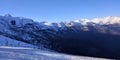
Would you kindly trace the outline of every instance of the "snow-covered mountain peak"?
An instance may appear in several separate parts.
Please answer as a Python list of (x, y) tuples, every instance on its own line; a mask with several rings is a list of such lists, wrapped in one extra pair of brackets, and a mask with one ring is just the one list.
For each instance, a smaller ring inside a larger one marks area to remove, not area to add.
[(74, 22), (80, 23), (82, 21), (80, 20), (74, 20)]
[(115, 23), (120, 24), (120, 17), (110, 16), (102, 18), (96, 18), (91, 21), (98, 24), (106, 25), (113, 24), (117, 24)]
[[(47, 22), (38, 22), (37, 25), (38, 27), (39, 25), (40, 29), (47, 30), (48, 29), (52, 30), (57, 31), (60, 29), (61, 30), (65, 30), (70, 27), (74, 27), (77, 26), (81, 28), (81, 27), (85, 25), (88, 26), (92, 26), (96, 24), (101, 25), (102, 25), (117, 24), (115, 23), (120, 24), (120, 17), (108, 16), (109, 17), (100, 18), (96, 18), (92, 20), (87, 19), (75, 20), (76, 21), (62, 22), (55, 23)], [(11, 26), (15, 27), (13, 26), (21, 27), (26, 25), (27, 24), (33, 24), (37, 23), (35, 22), (31, 19), (26, 18), (22, 17), (13, 17), (9, 14), (4, 15), (6, 16), (0, 16), (0, 22), (2, 25), (1, 26), (5, 25), (7, 26)]]
[(6, 14), (3, 16), (8, 17), (12, 17), (10, 14)]
[(51, 26), (53, 26), (53, 24), (49, 22), (44, 22), (44, 25)]
[(109, 17), (99, 18), (95, 18), (91, 20), (87, 19), (76, 20), (73, 22), (80, 23), (83, 25), (90, 25), (87, 23), (94, 23), (98, 24), (103, 25), (115, 24), (117, 24), (115, 23), (120, 24), (120, 17), (112, 16), (107, 16)]
[(9, 14), (8, 14), (4, 16), (0, 16), (0, 22), (3, 24), (7, 24), (8, 25), (9, 23), (9, 27), (11, 25), (16, 25), (14, 26), (20, 27), (28, 23), (33, 23), (33, 20), (31, 19), (18, 17), (13, 17)]

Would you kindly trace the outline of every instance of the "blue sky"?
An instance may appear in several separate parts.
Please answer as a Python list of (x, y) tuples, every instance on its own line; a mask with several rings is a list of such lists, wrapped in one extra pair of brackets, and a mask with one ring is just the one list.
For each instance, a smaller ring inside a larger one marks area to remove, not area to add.
[(109, 16), (120, 16), (120, 0), (0, 0), (0, 15), (3, 15), (8, 13), (14, 16), (25, 17), (33, 19), (37, 21), (47, 21), (51, 22), (64, 21), (68, 21), (81, 19), (85, 18), (92, 19), (96, 17), (100, 17), (98, 18)]

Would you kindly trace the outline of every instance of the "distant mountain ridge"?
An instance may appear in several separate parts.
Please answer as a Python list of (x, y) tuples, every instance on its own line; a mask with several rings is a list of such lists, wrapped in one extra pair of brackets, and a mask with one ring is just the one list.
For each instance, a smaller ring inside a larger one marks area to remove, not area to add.
[(78, 20), (66, 22), (53, 23), (47, 22), (36, 22), (31, 19), (20, 17), (12, 17), (12, 16), (8, 14), (4, 16), (0, 16), (0, 35), (16, 40), (20, 41), (37, 46), (40, 48), (43, 47), (47, 48), (60, 52), (71, 54), (83, 55), (92, 56), (102, 57), (115, 58), (119, 58), (120, 54), (119, 52), (120, 50), (119, 46), (120, 44), (120, 17), (113, 17), (111, 16), (103, 18), (98, 18), (91, 20), (86, 19), (80, 20)]

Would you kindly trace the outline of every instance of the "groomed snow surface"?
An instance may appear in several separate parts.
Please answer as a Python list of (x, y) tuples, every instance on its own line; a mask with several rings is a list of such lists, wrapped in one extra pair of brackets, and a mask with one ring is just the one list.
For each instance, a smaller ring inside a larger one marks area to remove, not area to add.
[(0, 60), (110, 60), (108, 59), (96, 58), (88, 57), (80, 56), (76, 56), (64, 54), (53, 52), (40, 50), (36, 49), (28, 48), (12, 47), (8, 47), (2, 46), (0, 48)]

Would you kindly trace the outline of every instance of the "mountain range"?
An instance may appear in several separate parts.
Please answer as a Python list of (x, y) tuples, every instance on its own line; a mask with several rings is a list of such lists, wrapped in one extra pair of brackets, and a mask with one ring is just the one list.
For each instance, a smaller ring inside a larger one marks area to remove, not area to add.
[[(110, 16), (102, 18), (96, 18), (92, 20), (85, 19), (72, 21), (66, 22), (50, 23), (52, 22), (37, 22), (31, 19), (22, 17), (13, 17), (9, 14), (8, 14), (4, 16), (0, 16), (0, 36), (3, 40), (3, 37), (8, 37), (6, 38), (11, 39), (15, 41), (19, 41), (22, 42), (15, 45), (16, 46), (26, 45), (31, 46), (38, 49), (43, 49), (45, 48), (59, 52), (64, 53), (76, 55), (80, 55), (98, 57), (111, 58), (120, 59), (120, 39), (120, 17)], [(4, 39), (6, 44), (2, 44), (2, 39), (0, 45), (3, 46), (1, 45), (15, 46), (10, 44), (9, 45), (9, 41), (5, 39)]]

